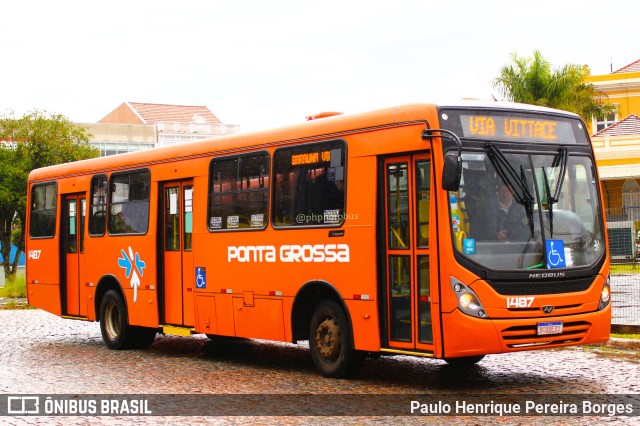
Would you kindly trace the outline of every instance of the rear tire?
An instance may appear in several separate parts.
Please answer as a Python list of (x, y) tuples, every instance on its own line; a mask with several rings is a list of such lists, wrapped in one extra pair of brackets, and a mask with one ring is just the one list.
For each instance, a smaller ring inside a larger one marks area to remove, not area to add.
[(100, 327), (103, 340), (108, 348), (113, 350), (136, 349), (140, 349), (148, 347), (154, 341), (157, 330), (152, 328), (134, 326), (128, 325), (128, 318), (124, 302), (119, 293), (114, 290), (108, 290), (102, 299), (100, 306)]
[(311, 357), (316, 367), (324, 377), (352, 377), (359, 371), (364, 362), (364, 352), (354, 350), (352, 332), (343, 309), (334, 300), (324, 300), (319, 303), (311, 319), (309, 335), (309, 342)]

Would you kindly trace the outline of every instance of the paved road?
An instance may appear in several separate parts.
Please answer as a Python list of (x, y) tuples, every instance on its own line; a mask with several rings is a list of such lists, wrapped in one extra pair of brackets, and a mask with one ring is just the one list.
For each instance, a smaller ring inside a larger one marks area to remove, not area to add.
[[(0, 310), (0, 394), (123, 394), (340, 394), (421, 394), (454, 395), (459, 393), (516, 395), (532, 393), (565, 394), (640, 394), (640, 360), (636, 352), (601, 350), (593, 347), (494, 355), (489, 356), (476, 367), (466, 370), (454, 370), (442, 361), (399, 356), (367, 360), (361, 376), (353, 380), (325, 379), (316, 373), (304, 346), (255, 341), (218, 345), (203, 337), (158, 336), (150, 349), (142, 351), (110, 351), (102, 344), (98, 324), (61, 319), (39, 310)], [(306, 417), (257, 419), (252, 417), (212, 418), (198, 417), (178, 418), (136, 417), (136, 423), (249, 423), (325, 424), (348, 423), (358, 424), (441, 423), (442, 419), (431, 417), (417, 418), (369, 417)], [(85, 424), (89, 423), (123, 424), (126, 418), (0, 418), (0, 424)], [(498, 423), (584, 424), (585, 418), (512, 418), (497, 418)], [(447, 418), (458, 423), (485, 424), (491, 420), (486, 417)], [(619, 417), (600, 419), (620, 424), (632, 424), (640, 418)]]

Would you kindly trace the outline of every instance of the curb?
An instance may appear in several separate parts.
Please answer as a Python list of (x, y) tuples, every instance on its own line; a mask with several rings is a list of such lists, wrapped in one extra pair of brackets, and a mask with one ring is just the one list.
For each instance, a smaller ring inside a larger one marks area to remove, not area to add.
[(616, 349), (623, 349), (640, 350), (640, 340), (635, 339), (631, 339), (615, 338), (611, 337), (607, 343), (602, 346), (604, 346)]
[(26, 305), (28, 302), (26, 298), (17, 298), (1, 297), (0, 300), (0, 306), (4, 306), (9, 304), (20, 305)]

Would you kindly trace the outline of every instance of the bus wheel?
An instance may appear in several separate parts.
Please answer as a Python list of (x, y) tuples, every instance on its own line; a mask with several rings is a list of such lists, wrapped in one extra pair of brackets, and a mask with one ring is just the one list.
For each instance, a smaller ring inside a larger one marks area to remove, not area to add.
[(478, 356), (472, 356), (452, 358), (443, 358), (449, 365), (456, 367), (468, 367), (476, 364), (484, 359), (485, 355), (480, 355)]
[(326, 377), (347, 377), (356, 374), (364, 362), (364, 353), (354, 350), (351, 331), (344, 312), (334, 300), (326, 300), (319, 303), (311, 320), (309, 342), (311, 357), (317, 369)]
[(100, 326), (103, 339), (107, 347), (115, 350), (135, 348), (141, 348), (150, 345), (155, 336), (157, 330), (140, 327), (134, 327), (129, 325), (124, 302), (119, 294), (113, 290), (108, 290), (105, 294), (101, 302), (100, 309)]
[(131, 343), (130, 347), (137, 349), (144, 349), (150, 346), (154, 341), (158, 330), (153, 328), (144, 327), (136, 326), (129, 326), (134, 329), (134, 333), (135, 337)]

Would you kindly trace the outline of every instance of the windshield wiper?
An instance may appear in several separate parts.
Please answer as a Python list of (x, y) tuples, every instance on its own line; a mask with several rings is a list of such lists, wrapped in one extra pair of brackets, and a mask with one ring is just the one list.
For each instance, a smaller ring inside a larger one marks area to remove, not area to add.
[(554, 202), (558, 202), (564, 179), (567, 165), (568, 161), (568, 154), (566, 148), (560, 148), (558, 157), (554, 157), (554, 161), (551, 167), (556, 167), (560, 166), (560, 168), (557, 185), (555, 189), (553, 198)]
[(520, 176), (516, 171), (508, 160), (500, 150), (493, 143), (489, 143), (486, 148), (488, 153), (489, 158), (499, 176), (512, 193), (515, 201), (524, 206), (528, 219), (531, 236), (533, 239), (534, 233), (533, 212), (534, 198), (527, 185), (525, 172), (522, 166), (520, 168)]
[(542, 167), (542, 169), (544, 180), (544, 184), (547, 200), (549, 219), (550, 236), (553, 237), (553, 204), (555, 204), (559, 201), (560, 193), (561, 192), (565, 174), (568, 158), (566, 148), (560, 148), (559, 151), (558, 156), (554, 157), (554, 160), (552, 164), (552, 168), (560, 167), (558, 178), (556, 184), (555, 190), (552, 196), (548, 176), (545, 167)]
[(553, 238), (553, 205), (558, 201), (551, 194), (548, 176), (544, 167), (542, 169), (544, 180), (544, 186), (546, 194), (547, 200), (548, 211), (549, 223), (550, 237)]

